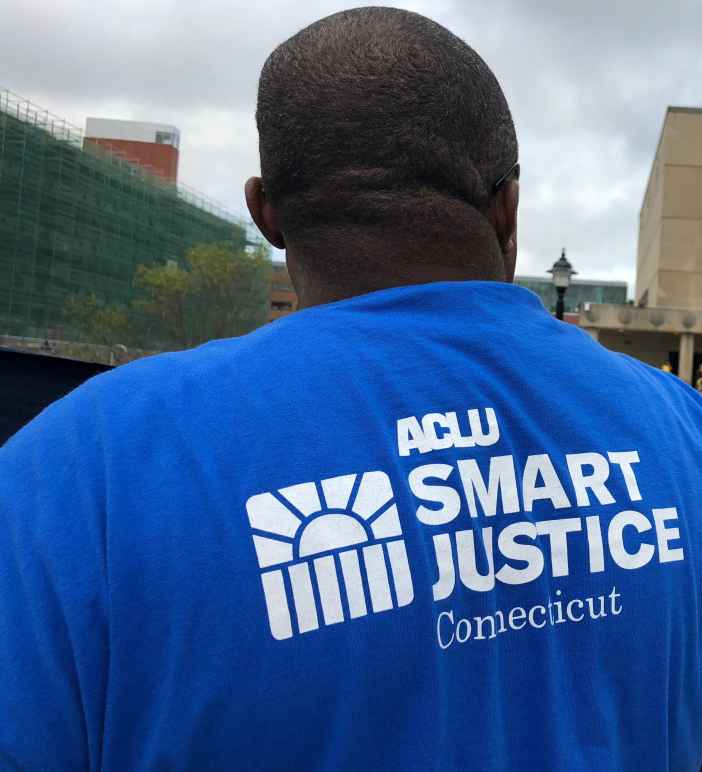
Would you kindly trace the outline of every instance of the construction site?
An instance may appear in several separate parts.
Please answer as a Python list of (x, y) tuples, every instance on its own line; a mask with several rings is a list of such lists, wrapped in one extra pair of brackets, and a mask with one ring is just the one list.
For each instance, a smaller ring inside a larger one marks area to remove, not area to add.
[(238, 219), (193, 190), (159, 176), (120, 153), (85, 140), (83, 131), (8, 90), (0, 90), (0, 336), (59, 341), (71, 337), (65, 326), (65, 303), (70, 296), (92, 294), (102, 302), (127, 304), (133, 297), (136, 266), (173, 262), (180, 265), (188, 248), (199, 243), (228, 241), (240, 246), (247, 244), (245, 227)]

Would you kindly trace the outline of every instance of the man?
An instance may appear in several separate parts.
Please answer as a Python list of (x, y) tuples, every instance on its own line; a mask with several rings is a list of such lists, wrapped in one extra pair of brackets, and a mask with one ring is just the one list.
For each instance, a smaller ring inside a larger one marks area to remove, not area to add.
[(421, 16), (389, 8), (364, 8), (333, 15), (305, 29), (273, 51), (261, 74), (258, 105), (262, 178), (248, 180), (246, 194), (252, 216), (270, 243), (284, 249), (303, 310), (243, 338), (213, 342), (192, 351), (149, 358), (94, 379), (47, 410), (0, 452), (0, 758), (8, 770), (403, 770), (696, 772), (702, 759), (700, 446), (702, 407), (693, 389), (629, 358), (606, 351), (578, 329), (555, 321), (530, 292), (511, 285), (517, 251), (517, 140), (507, 103), (491, 71), (474, 51), (446, 30)]

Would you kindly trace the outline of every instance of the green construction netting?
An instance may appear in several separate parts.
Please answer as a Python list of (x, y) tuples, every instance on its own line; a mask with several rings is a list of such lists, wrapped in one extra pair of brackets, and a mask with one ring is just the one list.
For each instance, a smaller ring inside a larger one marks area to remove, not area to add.
[(242, 223), (197, 195), (158, 179), (120, 156), (90, 144), (83, 148), (82, 132), (10, 93), (0, 90), (0, 335), (64, 338), (64, 304), (69, 295), (94, 293), (104, 303), (127, 303), (134, 295), (133, 281), (137, 265), (169, 261), (181, 263), (186, 250), (196, 243), (230, 241), (242, 246), (246, 244), (246, 230)]

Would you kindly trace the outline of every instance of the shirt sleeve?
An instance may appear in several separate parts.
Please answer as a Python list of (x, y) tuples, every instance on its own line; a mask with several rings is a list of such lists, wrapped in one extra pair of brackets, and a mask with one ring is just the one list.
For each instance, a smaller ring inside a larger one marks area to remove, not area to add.
[(51, 406), (0, 449), (0, 769), (53, 770), (98, 770), (100, 763), (109, 655), (108, 605), (104, 485), (98, 409), (90, 389), (84, 386)]

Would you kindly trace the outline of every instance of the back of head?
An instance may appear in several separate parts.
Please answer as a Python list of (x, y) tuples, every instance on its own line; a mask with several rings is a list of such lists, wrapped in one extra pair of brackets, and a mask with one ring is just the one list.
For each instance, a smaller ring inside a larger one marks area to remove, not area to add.
[(473, 278), (502, 278), (500, 265), (492, 264), (497, 243), (495, 231), (482, 212), (489, 205), (495, 183), (517, 161), (517, 141), (508, 105), (494, 75), (475, 51), (442, 26), (418, 14), (392, 8), (366, 7), (337, 13), (312, 24), (278, 47), (266, 62), (260, 79), (257, 114), (263, 183), (268, 201), (275, 207), (286, 244), (304, 264), (304, 268), (320, 280), (347, 283), (365, 277), (402, 273), (407, 264), (473, 262)]

